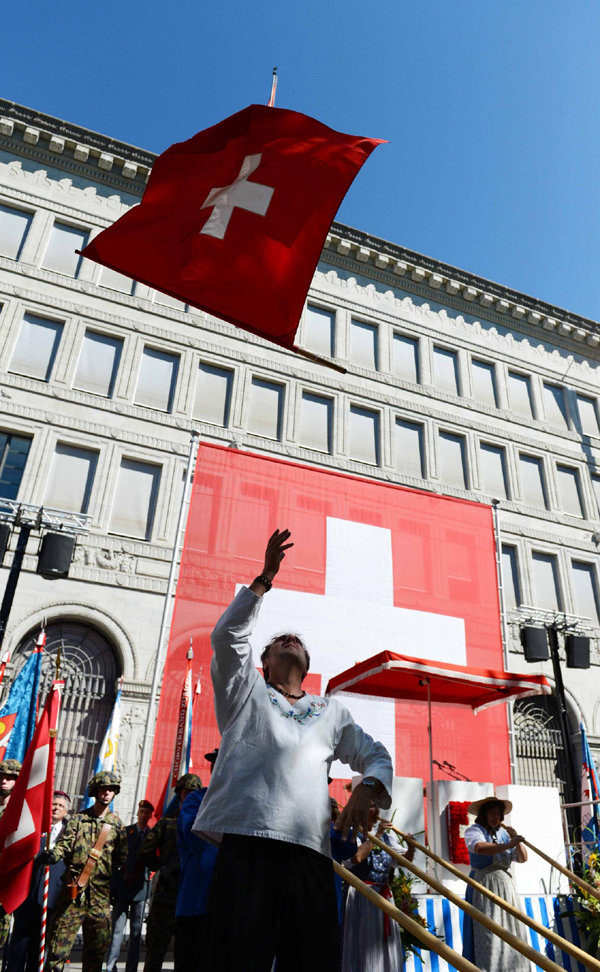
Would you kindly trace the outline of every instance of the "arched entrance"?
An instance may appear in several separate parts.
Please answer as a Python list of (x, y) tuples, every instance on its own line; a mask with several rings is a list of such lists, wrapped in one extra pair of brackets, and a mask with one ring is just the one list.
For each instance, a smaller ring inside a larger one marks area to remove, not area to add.
[[(55, 786), (69, 794), (73, 801), (72, 808), (78, 808), (109, 721), (116, 692), (116, 683), (121, 674), (116, 654), (106, 637), (95, 628), (80, 622), (65, 620), (52, 622), (47, 628), (40, 689), (40, 703), (44, 702), (50, 685), (55, 676), (56, 659), (59, 647), (61, 656), (60, 676), (65, 682), (57, 740), (57, 758)], [(39, 631), (35, 628), (20, 644), (14, 658), (14, 676), (18, 672), (34, 647)]]

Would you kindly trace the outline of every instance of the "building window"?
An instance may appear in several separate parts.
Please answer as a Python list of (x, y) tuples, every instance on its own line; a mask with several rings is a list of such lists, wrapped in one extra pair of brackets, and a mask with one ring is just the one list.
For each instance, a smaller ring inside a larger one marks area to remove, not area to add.
[(417, 340), (398, 333), (394, 333), (393, 338), (393, 374), (397, 377), (410, 382), (419, 383), (420, 378), (419, 347)]
[(502, 544), (502, 571), (504, 590), (504, 595), (505, 609), (510, 610), (515, 609), (522, 603), (518, 569), (518, 564), (517, 551), (514, 546)]
[(592, 474), (591, 476), (592, 486), (598, 509), (597, 514), (600, 517), (600, 476)]
[(512, 411), (518, 414), (533, 418), (533, 409), (530, 378), (525, 375), (509, 371), (508, 374), (508, 386), (510, 405)]
[(507, 499), (509, 495), (507, 484), (505, 449), (485, 443), (480, 443), (480, 460), (483, 489), (488, 495), (502, 499)]
[(31, 444), (31, 438), (4, 432), (0, 432), (0, 497), (16, 501), (17, 498)]
[(145, 346), (143, 352), (135, 398), (135, 404), (165, 412), (171, 411), (177, 377), (179, 362), (179, 356), (170, 354)]
[(423, 433), (423, 426), (419, 424), (410, 422), (397, 418), (395, 425), (395, 464), (398, 471), (407, 476), (420, 479), (424, 478)]
[(334, 339), (335, 321), (335, 314), (312, 305), (308, 304), (305, 311), (304, 324), (303, 345), (305, 349), (319, 355), (330, 357), (334, 356), (335, 343)]
[(378, 328), (374, 325), (352, 319), (350, 331), (350, 359), (353, 364), (369, 370), (378, 370), (378, 350), (377, 346), (378, 334)]
[(545, 610), (554, 611), (562, 610), (560, 591), (558, 580), (558, 570), (555, 556), (535, 551), (532, 556), (533, 606)]
[(568, 428), (568, 424), (564, 393), (564, 389), (548, 383), (543, 383), (546, 417), (549, 424), (564, 428)]
[(584, 434), (600, 437), (600, 427), (598, 418), (597, 401), (582, 395), (577, 395), (578, 408), (581, 425), (582, 430)]
[(547, 508), (546, 492), (544, 483), (543, 464), (540, 458), (523, 454), (519, 454), (519, 464), (523, 502), (527, 505), (543, 508)]
[(349, 422), (349, 449), (351, 458), (366, 463), (374, 465), (379, 465), (379, 413), (353, 405), (350, 407)]
[(163, 293), (159, 291), (155, 291), (155, 296), (154, 301), (163, 305), (171, 307), (185, 312), (186, 304), (180, 300), (169, 295)]
[(457, 396), (459, 395), (458, 367), (458, 356), (456, 352), (437, 347), (433, 348), (434, 379), (435, 387), (439, 390)]
[(301, 403), (300, 432), (300, 444), (307, 448), (326, 453), (331, 453), (331, 438), (333, 419), (333, 401), (328, 398), (315, 395), (307, 392), (303, 392)]
[(123, 340), (90, 330), (86, 330), (74, 380), (74, 388), (105, 397), (112, 396), (123, 346)]
[(493, 364), (473, 359), (471, 363), (472, 367), (473, 390), (475, 400), (480, 403), (495, 407), (497, 407), (497, 397), (495, 375), (495, 368)]
[(44, 505), (51, 508), (78, 513), (87, 513), (99, 453), (93, 450), (57, 443), (44, 496)]
[(109, 528), (110, 533), (148, 540), (151, 536), (161, 473), (161, 466), (140, 461), (123, 458), (121, 461)]
[(43, 261), (43, 268), (73, 277), (77, 277), (81, 264), (82, 258), (75, 250), (83, 250), (88, 241), (88, 232), (65, 225), (57, 222), (53, 225)]
[(211, 424), (227, 428), (229, 421), (229, 414), (233, 380), (233, 371), (226, 369), (200, 362), (198, 371), (193, 413), (193, 417)]
[(579, 617), (588, 619), (596, 626), (600, 624), (598, 604), (598, 593), (595, 566), (591, 564), (579, 561), (572, 560), (572, 573), (575, 609)]
[(9, 371), (46, 381), (50, 378), (63, 330), (63, 323), (48, 320), (28, 313), (24, 314)]
[(463, 489), (467, 489), (467, 484), (464, 437), (440, 431), (439, 436), (439, 473), (441, 481), (445, 484)]
[(102, 267), (100, 279), (100, 286), (129, 295), (132, 295), (134, 282), (132, 279), (125, 275), (108, 267)]
[(572, 467), (557, 464), (557, 472), (558, 490), (561, 510), (566, 514), (578, 517), (583, 517), (583, 510), (579, 479), (579, 473), (577, 469)]
[(0, 204), (0, 254), (14, 260), (18, 260), (28, 231), (32, 220), (32, 214)]
[(264, 437), (277, 440), (281, 439), (281, 431), (283, 411), (284, 386), (254, 377), (251, 384), (248, 423), (248, 431), (253, 434)]

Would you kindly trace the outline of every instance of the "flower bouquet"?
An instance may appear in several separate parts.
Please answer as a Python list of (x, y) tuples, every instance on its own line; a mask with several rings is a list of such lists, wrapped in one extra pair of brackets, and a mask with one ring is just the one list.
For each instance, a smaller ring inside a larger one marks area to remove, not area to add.
[[(440, 937), (428, 926), (427, 921), (418, 913), (418, 902), (412, 892), (412, 888), (415, 880), (411, 875), (407, 874), (402, 870), (398, 870), (390, 882), (390, 886), (396, 907), (422, 927), (427, 930), (436, 937)], [(403, 950), (405, 955), (418, 953), (419, 950), (424, 949), (428, 950), (427, 946), (401, 927), (401, 934)]]

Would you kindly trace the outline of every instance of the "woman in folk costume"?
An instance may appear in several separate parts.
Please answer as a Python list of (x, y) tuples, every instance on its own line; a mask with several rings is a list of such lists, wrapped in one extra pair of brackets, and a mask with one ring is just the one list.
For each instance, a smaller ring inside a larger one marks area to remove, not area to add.
[[(464, 837), (469, 853), (471, 868), (470, 876), (497, 895), (522, 910), (519, 897), (510, 868), (512, 862), (524, 863), (527, 859), (527, 852), (522, 843), (524, 838), (516, 834), (513, 828), (501, 826), (504, 816), (512, 810), (512, 802), (492, 796), (476, 801), (469, 806), (468, 813), (476, 815), (475, 823), (466, 829)], [(463, 929), (463, 955), (484, 972), (530, 972), (530, 961), (478, 922), (465, 915)], [(466, 893), (466, 899), (487, 916), (527, 943), (525, 926), (476, 890), (469, 886)]]
[[(350, 885), (347, 889), (343, 930), (342, 972), (400, 972), (404, 967), (399, 925)], [(357, 834), (358, 847), (354, 856), (344, 864), (359, 878), (384, 897), (394, 903), (390, 885), (393, 869), (398, 866), (391, 856), (362, 835)], [(381, 841), (396, 850), (402, 850), (394, 833), (390, 831), (391, 823), (379, 819), (379, 809), (372, 803), (369, 815), (369, 831), (377, 826), (376, 835)], [(414, 853), (414, 849), (402, 853), (410, 860)]]

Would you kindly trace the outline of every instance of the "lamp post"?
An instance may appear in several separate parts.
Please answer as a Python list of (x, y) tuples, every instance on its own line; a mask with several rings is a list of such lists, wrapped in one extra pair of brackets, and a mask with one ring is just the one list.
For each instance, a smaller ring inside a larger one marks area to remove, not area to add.
[(91, 515), (74, 513), (2, 499), (0, 503), (0, 522), (19, 529), (19, 534), (0, 609), (0, 649), (3, 643), (30, 535), (33, 531), (54, 530), (67, 534), (78, 535), (88, 532), (91, 519)]
[[(558, 719), (564, 755), (564, 787), (565, 803), (570, 804), (577, 803), (580, 798), (578, 777), (576, 771), (565, 692), (559, 653), (559, 642), (558, 633), (568, 634), (581, 633), (586, 627), (583, 622), (589, 620), (569, 615), (563, 612), (550, 612), (522, 606), (522, 628), (531, 624), (545, 629), (555, 684), (555, 695), (558, 705)], [(573, 836), (580, 823), (577, 819), (576, 809), (571, 808), (566, 811), (569, 834), (569, 841), (573, 841)], [(542, 656), (529, 657), (525, 646), (525, 657), (527, 661), (548, 659), (548, 652)]]

